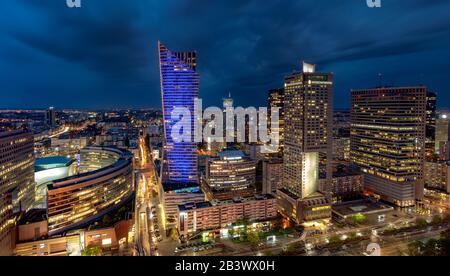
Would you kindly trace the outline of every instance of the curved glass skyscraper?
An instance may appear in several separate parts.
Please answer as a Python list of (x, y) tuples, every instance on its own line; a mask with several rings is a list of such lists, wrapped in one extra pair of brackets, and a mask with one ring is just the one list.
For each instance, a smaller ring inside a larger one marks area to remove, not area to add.
[[(163, 157), (164, 158), (163, 169), (163, 181), (166, 183), (198, 183), (197, 162), (197, 145), (194, 141), (194, 101), (199, 95), (199, 75), (196, 71), (196, 52), (172, 52), (158, 41), (162, 100), (163, 114), (164, 119), (165, 141)], [(178, 121), (172, 120), (171, 115), (174, 107), (184, 107), (189, 109), (192, 116), (190, 126), (191, 142), (175, 142), (171, 135), (173, 126)]]

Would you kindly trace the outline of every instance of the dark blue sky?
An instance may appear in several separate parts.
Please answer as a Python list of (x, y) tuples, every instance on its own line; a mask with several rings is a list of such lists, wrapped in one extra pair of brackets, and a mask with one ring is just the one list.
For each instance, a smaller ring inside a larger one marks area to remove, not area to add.
[(336, 109), (349, 106), (349, 89), (378, 86), (377, 74), (382, 71), (385, 85), (408, 85), (425, 84), (438, 93), (440, 107), (450, 106), (450, 0), (382, 0), (383, 8), (369, 10), (365, 0), (122, 0), (83, 0), (81, 9), (68, 9), (64, 0), (9, 0), (1, 2), (0, 32), (0, 108), (38, 108), (52, 106), (59, 108), (160, 107), (159, 76), (157, 61), (157, 39), (173, 50), (198, 50), (198, 69), (201, 75), (201, 95), (207, 104), (220, 104), (220, 99), (230, 91), (239, 105), (266, 105), (267, 89), (283, 86), (283, 76), (298, 68), (301, 60), (317, 63), (320, 71), (335, 72), (335, 97)]

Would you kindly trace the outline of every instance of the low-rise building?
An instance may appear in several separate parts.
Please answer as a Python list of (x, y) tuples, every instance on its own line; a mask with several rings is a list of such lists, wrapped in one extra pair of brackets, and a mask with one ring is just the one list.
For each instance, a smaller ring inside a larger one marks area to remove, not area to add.
[(188, 203), (196, 203), (205, 201), (205, 195), (197, 184), (191, 183), (181, 184), (183, 183), (173, 183), (167, 182), (160, 185), (160, 189), (159, 194), (161, 198), (160, 199), (163, 205), (166, 222), (171, 223), (172, 220), (175, 224), (177, 219), (178, 211), (178, 206)]
[(243, 152), (238, 150), (224, 150), (218, 154), (218, 158), (212, 158), (208, 161), (206, 171), (206, 180), (211, 189), (215, 191), (227, 191), (244, 190), (255, 185), (256, 169), (256, 162), (253, 160), (245, 156)]
[(181, 235), (185, 236), (189, 236), (199, 231), (219, 229), (225, 227), (243, 219), (250, 221), (262, 221), (271, 219), (277, 216), (276, 198), (271, 195), (257, 195), (252, 197), (242, 198), (236, 198), (232, 200), (191, 203), (185, 204), (178, 206), (178, 229)]

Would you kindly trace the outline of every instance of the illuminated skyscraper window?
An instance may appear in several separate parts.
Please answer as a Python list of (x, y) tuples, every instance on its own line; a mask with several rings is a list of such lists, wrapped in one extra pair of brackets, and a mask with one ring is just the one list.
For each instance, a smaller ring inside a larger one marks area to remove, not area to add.
[(160, 74), (165, 136), (165, 144), (163, 156), (164, 160), (163, 169), (163, 181), (168, 182), (198, 182), (197, 165), (197, 145), (193, 142), (194, 130), (194, 116), (191, 117), (190, 131), (192, 138), (192, 142), (175, 142), (172, 137), (172, 129), (176, 121), (172, 120), (171, 115), (174, 107), (184, 107), (189, 109), (192, 115), (194, 115), (194, 100), (199, 96), (199, 75), (196, 71), (196, 52), (172, 52), (159, 42), (158, 44), (159, 52)]

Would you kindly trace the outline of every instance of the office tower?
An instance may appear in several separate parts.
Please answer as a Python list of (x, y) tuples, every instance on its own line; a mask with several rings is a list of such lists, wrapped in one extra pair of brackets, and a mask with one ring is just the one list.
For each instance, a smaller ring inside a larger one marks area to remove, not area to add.
[[(158, 41), (161, 85), (162, 102), (164, 123), (165, 140), (163, 156), (164, 160), (163, 169), (163, 181), (167, 183), (171, 182), (182, 183), (198, 183), (197, 152), (197, 145), (194, 141), (194, 124), (195, 122), (194, 101), (199, 95), (199, 75), (196, 71), (196, 52), (172, 52)], [(172, 118), (171, 114), (175, 106), (188, 108), (191, 114), (190, 127), (192, 142), (175, 142), (172, 136), (172, 128), (176, 122)]]
[(56, 115), (55, 111), (53, 107), (50, 107), (46, 112), (46, 123), (49, 127), (53, 127), (52, 128), (56, 126)]
[(437, 96), (435, 93), (431, 92), (427, 92), (427, 96), (426, 103), (427, 101), (426, 112), (426, 151), (425, 149), (427, 159), (432, 157), (434, 155), (435, 151), (435, 142), (436, 120), (436, 108)]
[(450, 144), (450, 118), (446, 115), (441, 115), (441, 116), (436, 122), (435, 148), (435, 152), (440, 155), (440, 159), (447, 160), (449, 159), (449, 149), (448, 151)]
[(426, 87), (405, 87), (400, 88), (388, 87), (384, 88), (352, 90), (351, 117), (351, 163), (365, 174), (365, 191), (377, 197), (402, 207), (414, 206), (416, 199), (421, 199), (423, 195), (423, 176), (426, 116)]
[(234, 107), (234, 102), (232, 98), (231, 97), (231, 93), (229, 93), (228, 97), (223, 99), (223, 109), (226, 110), (227, 108), (231, 108)]
[[(280, 146), (279, 151), (282, 152), (284, 143), (284, 136), (285, 122), (284, 117), (285, 119), (284, 102), (284, 89), (282, 88), (280, 89), (273, 89), (269, 91), (268, 102), (268, 116), (269, 114), (268, 123), (270, 124), (272, 116), (271, 109), (274, 108), (279, 108), (278, 114), (279, 118), (278, 130), (279, 136), (279, 144)], [(273, 131), (272, 126), (269, 126), (272, 128), (269, 130)]]
[(331, 183), (332, 165), (332, 128), (333, 112), (332, 107), (333, 75), (329, 73), (316, 73), (314, 65), (303, 63), (303, 72), (290, 75), (285, 78), (284, 98), (285, 126), (284, 145), (283, 184), (279, 192), (281, 211), (298, 222), (323, 218), (331, 216), (329, 205), (325, 197), (318, 192), (319, 158), (320, 153), (325, 153), (327, 157), (326, 177)]
[(425, 184), (427, 188), (431, 189), (435, 189), (446, 193), (450, 193), (450, 161), (436, 161), (434, 162), (425, 162)]
[(29, 133), (21, 131), (14, 131), (12, 132), (0, 132), (0, 255), (7, 255), (11, 253), (11, 248), (13, 241), (13, 234), (16, 221), (16, 213), (29, 210), (33, 204), (34, 192), (34, 175), (33, 136)]
[(218, 157), (209, 158), (206, 169), (206, 181), (208, 186), (205, 190), (207, 195), (211, 198), (219, 199), (229, 199), (240, 196), (248, 196), (254, 194), (255, 190), (256, 168), (256, 161), (248, 157), (240, 150), (227, 149), (218, 153)]

